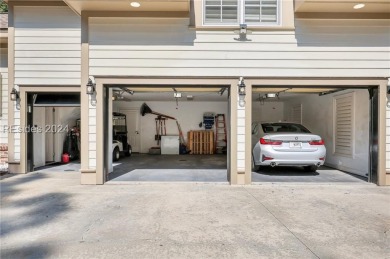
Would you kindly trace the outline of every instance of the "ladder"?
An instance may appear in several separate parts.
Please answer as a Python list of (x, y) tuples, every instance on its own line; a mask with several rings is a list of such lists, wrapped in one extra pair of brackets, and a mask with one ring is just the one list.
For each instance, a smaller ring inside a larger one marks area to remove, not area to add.
[(215, 128), (216, 132), (215, 137), (215, 153), (219, 154), (226, 153), (227, 151), (227, 138), (226, 125), (225, 114), (217, 114), (215, 117)]
[(180, 144), (186, 145), (184, 137), (181, 126), (180, 125), (178, 121), (176, 119), (176, 123), (178, 128), (179, 134), (179, 138)]
[(165, 118), (161, 116), (157, 116), (159, 117), (155, 118), (156, 130), (155, 140), (157, 141), (157, 145), (160, 146), (161, 138), (161, 136), (165, 136), (166, 134), (166, 118)]

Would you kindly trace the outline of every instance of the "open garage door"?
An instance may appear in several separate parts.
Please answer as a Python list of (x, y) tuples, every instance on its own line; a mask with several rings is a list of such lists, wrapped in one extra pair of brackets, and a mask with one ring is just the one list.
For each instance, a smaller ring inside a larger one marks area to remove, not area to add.
[[(33, 92), (27, 94), (27, 135), (27, 172), (38, 171), (58, 172), (71, 171), (80, 171), (80, 150), (78, 129), (77, 122), (80, 117), (80, 92)], [(64, 161), (64, 154), (67, 157)]]
[(378, 130), (377, 125), (378, 109), (377, 88), (335, 87), (323, 87), (319, 88), (301, 87), (286, 87), (258, 87), (253, 89), (252, 97), (253, 103), (252, 115), (253, 127), (252, 136), (253, 164), (254, 172), (252, 178), (253, 182), (360, 182), (364, 181), (377, 182), (377, 173), (378, 155), (373, 151), (377, 150), (377, 138)]
[(106, 87), (107, 95), (107, 139), (107, 151), (106, 155), (108, 179), (112, 182), (127, 181), (138, 181), (227, 182), (227, 157), (229, 122), (228, 105), (229, 91), (228, 87), (173, 87), (112, 86)]

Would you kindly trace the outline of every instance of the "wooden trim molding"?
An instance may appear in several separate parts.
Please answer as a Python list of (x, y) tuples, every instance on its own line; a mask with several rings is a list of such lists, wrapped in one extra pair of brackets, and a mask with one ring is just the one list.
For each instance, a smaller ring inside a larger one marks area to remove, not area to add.
[(63, 1), (57, 0), (38, 1), (16, 1), (8, 0), (8, 5), (19, 6), (68, 6)]
[(114, 18), (121, 17), (143, 17), (164, 18), (189, 18), (189, 12), (183, 11), (167, 11), (163, 12), (147, 11), (134, 12), (124, 11), (83, 11), (82, 14), (88, 17), (116, 17)]
[(299, 12), (295, 13), (295, 18), (302, 19), (339, 19), (343, 20), (354, 19), (361, 19), (359, 20), (368, 19), (376, 20), (379, 19), (390, 19), (390, 13), (349, 13), (335, 12), (331, 13), (315, 12)]

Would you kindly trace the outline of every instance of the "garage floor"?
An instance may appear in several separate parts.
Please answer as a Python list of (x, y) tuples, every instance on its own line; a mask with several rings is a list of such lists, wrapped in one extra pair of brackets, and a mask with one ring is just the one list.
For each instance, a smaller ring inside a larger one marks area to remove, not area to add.
[[(114, 164), (114, 172), (110, 174), (109, 179), (111, 180), (123, 176), (118, 180), (141, 181), (195, 181), (200, 180), (202, 175), (206, 177), (208, 172), (215, 175), (215, 177), (206, 178), (220, 181), (226, 181), (226, 177), (227, 159), (226, 155), (160, 155), (134, 154), (128, 158), (123, 158)], [(219, 174), (223, 174), (223, 178), (220, 178)], [(211, 173), (214, 170), (220, 173)]]
[(303, 171), (303, 168), (295, 167), (289, 167), (271, 168), (269, 167), (263, 168), (258, 172), (252, 172), (252, 182), (255, 183), (274, 182), (278, 182), (287, 183), (285, 182), (296, 183), (300, 182), (303, 183), (367, 183), (367, 179), (362, 177), (351, 174), (346, 173), (339, 170), (324, 166), (319, 168), (316, 172), (312, 173)]
[[(161, 155), (134, 154), (131, 158), (123, 158), (114, 165), (114, 172), (110, 174), (110, 179), (109, 184), (119, 184), (129, 182), (216, 182), (227, 183), (227, 166), (226, 155)], [(268, 182), (283, 183), (366, 183), (367, 179), (352, 175), (332, 168), (322, 167), (314, 173), (305, 172), (302, 168), (286, 167), (280, 168), (262, 168), (261, 171), (252, 173), (252, 179), (253, 183), (264, 183)]]
[[(114, 164), (114, 172), (109, 175), (110, 179), (109, 184), (119, 184), (129, 182), (202, 182), (227, 183), (227, 166), (226, 155), (158, 155), (134, 154), (128, 158), (123, 158)], [(254, 184), (271, 183), (367, 183), (367, 179), (324, 166), (319, 168), (316, 173), (310, 173), (306, 172), (301, 168), (290, 167), (272, 168), (263, 168), (258, 172), (252, 172), (252, 181)], [(55, 173), (78, 172), (80, 169), (80, 162), (73, 162), (68, 164), (52, 167), (48, 167), (35, 172), (42, 173)]]

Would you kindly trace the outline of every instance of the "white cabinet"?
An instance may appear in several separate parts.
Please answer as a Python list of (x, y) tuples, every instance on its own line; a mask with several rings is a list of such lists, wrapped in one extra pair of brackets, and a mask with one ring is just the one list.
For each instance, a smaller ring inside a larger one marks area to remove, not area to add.
[(179, 145), (180, 141), (179, 140), (179, 136), (161, 136), (161, 154), (164, 155), (178, 155), (179, 153)]

